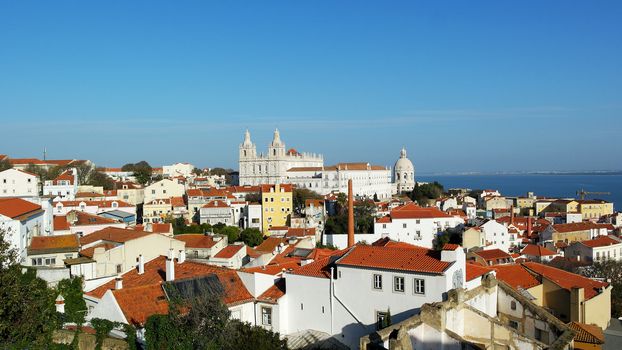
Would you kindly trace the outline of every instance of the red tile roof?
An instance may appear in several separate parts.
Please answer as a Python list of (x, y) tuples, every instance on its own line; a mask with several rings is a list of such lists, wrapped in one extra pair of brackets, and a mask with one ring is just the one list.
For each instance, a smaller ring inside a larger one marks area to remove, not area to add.
[[(118, 224), (120, 223), (116, 220), (95, 215), (80, 211), (72, 210), (67, 215), (70, 216), (75, 215), (75, 220), (70, 223), (70, 225), (75, 226), (100, 225), (111, 224)], [(66, 215), (66, 220), (68, 220)]]
[[(161, 284), (165, 282), (165, 265), (166, 257), (161, 256), (145, 264), (144, 274), (139, 275), (135, 269), (123, 274), (123, 288), (119, 290), (114, 290), (115, 281), (113, 280), (85, 294), (100, 299), (106, 291), (111, 290), (129, 323), (144, 324), (147, 318), (154, 314), (166, 314), (168, 310), (168, 304), (163, 294)], [(240, 279), (235, 270), (187, 261), (181, 264), (175, 262), (175, 280), (202, 277), (215, 274), (225, 290), (223, 302), (228, 305), (234, 305), (255, 300)]]
[(101, 230), (97, 231), (80, 238), (81, 245), (86, 245), (100, 240), (120, 243), (124, 243), (127, 241), (143, 237), (150, 235), (155, 233), (134, 230), (130, 229), (126, 229), (111, 227), (107, 227)]
[(288, 228), (288, 230), (285, 236), (286, 237), (300, 237), (311, 236), (315, 236), (316, 232), (315, 228)]
[(593, 229), (603, 229), (612, 230), (614, 229), (613, 225), (609, 224), (603, 224), (588, 222), (577, 222), (579, 223), (558, 224), (554, 224), (553, 227), (554, 230), (560, 233), (572, 232), (579, 231), (583, 231)]
[(487, 250), (483, 250), (475, 252), (473, 253), (488, 261), (491, 260), (501, 259), (506, 258), (511, 260), (511, 256), (506, 252), (499, 249), (491, 249)]
[(441, 274), (452, 264), (449, 262), (441, 261), (439, 252), (422, 248), (403, 248), (372, 246), (356, 245), (345, 255), (337, 261), (338, 265), (365, 267), (425, 273)]
[(438, 218), (442, 218), (453, 217), (435, 207), (428, 207), (424, 208), (417, 205), (413, 203), (409, 203), (391, 210), (390, 215), (391, 219), (415, 219)]
[(581, 241), (580, 243), (588, 247), (593, 248), (608, 246), (622, 243), (622, 242), (609, 236), (600, 236), (596, 238), (591, 240)]
[(345, 249), (344, 250), (336, 251), (331, 255), (305, 265), (291, 272), (292, 274), (306, 276), (310, 277), (325, 278), (330, 278), (330, 268), (334, 266), (334, 263), (336, 259), (342, 256), (350, 250)]
[(542, 246), (533, 244), (529, 244), (525, 246), (521, 252), (522, 255), (539, 256), (539, 257), (546, 256), (557, 255), (557, 252), (555, 252)]
[(171, 197), (171, 203), (173, 207), (185, 207), (186, 205), (183, 197)]
[(270, 275), (277, 275), (281, 273), (285, 270), (286, 271), (290, 270), (293, 271), (299, 269), (300, 265), (298, 261), (287, 261), (279, 263), (266, 265), (243, 269), (244, 272), (253, 273), (258, 273)]
[(457, 249), (460, 249), (461, 247), (460, 245), (456, 244), (445, 243), (441, 250), (444, 250), (453, 251)]
[(274, 237), (268, 237), (259, 245), (254, 248), (256, 251), (264, 253), (272, 253), (277, 246), (279, 246), (282, 242), (285, 246), (286, 244), (286, 239), (282, 238)]
[(598, 326), (575, 322), (571, 322), (568, 326), (577, 333), (574, 338), (575, 343), (576, 342), (595, 344), (605, 344), (605, 338), (602, 329)]
[(22, 216), (32, 214), (40, 210), (41, 210), (41, 206), (25, 200), (18, 198), (0, 198), (0, 214), (6, 216), (10, 218), (15, 219)]
[(123, 201), (119, 200), (109, 200), (102, 201), (98, 200), (96, 201), (76, 200), (73, 201), (62, 201), (56, 202), (55, 206), (56, 205), (60, 204), (65, 207), (78, 207), (81, 203), (85, 203), (86, 206), (94, 206), (106, 208), (112, 208), (112, 203), (117, 203), (117, 207), (135, 207), (135, 206)]
[[(269, 185), (261, 185), (261, 192), (264, 192), (269, 193), (272, 188), (276, 193), (276, 185), (271, 185), (267, 184)], [(282, 190), (286, 192), (292, 192), (293, 186), (290, 184), (281, 184), (279, 185)]]
[(186, 243), (186, 248), (210, 248), (214, 246), (217, 242), (213, 240), (212, 236), (201, 234), (180, 234), (173, 237), (178, 240), (182, 241)]
[(609, 286), (607, 283), (597, 281), (575, 274), (562, 270), (545, 265), (533, 262), (528, 262), (521, 265), (546, 278), (561, 287), (569, 291), (574, 287), (580, 287), (584, 288), (585, 300), (588, 300), (599, 294), (599, 289)]
[(244, 245), (243, 245), (232, 244), (227, 246), (222, 249), (216, 254), (215, 253), (214, 258), (230, 259), (231, 258), (236, 254), (243, 248), (244, 248)]
[(72, 170), (67, 170), (56, 177), (53, 181), (54, 184), (59, 184), (60, 181), (67, 181), (72, 185), (74, 185), (75, 179)]
[(274, 285), (269, 288), (256, 299), (259, 301), (269, 303), (276, 304), (278, 300), (285, 295), (286, 291), (286, 281), (283, 277), (274, 283)]
[(517, 289), (520, 287), (524, 289), (528, 289), (541, 284), (540, 280), (538, 279), (536, 275), (532, 273), (520, 264), (514, 264), (510, 265), (497, 265), (490, 267), (496, 271), (496, 277), (497, 279), (505, 282), (513, 288)]
[(53, 219), (53, 229), (54, 231), (58, 231), (69, 230), (70, 226), (66, 219), (66, 216), (54, 216)]
[(173, 231), (172, 228), (172, 224), (170, 223), (152, 223), (151, 226), (151, 232), (154, 233), (169, 233)]
[(476, 278), (484, 275), (492, 271), (494, 271), (490, 268), (484, 267), (474, 263), (467, 263), (466, 266), (466, 281), (470, 281)]
[(42, 254), (46, 253), (78, 251), (79, 245), (77, 235), (73, 234), (67, 234), (69, 235), (45, 236), (36, 236), (32, 238), (30, 245), (28, 248), (28, 254)]
[(213, 200), (202, 206), (202, 208), (229, 208), (230, 206), (230, 205), (223, 201), (219, 200)]

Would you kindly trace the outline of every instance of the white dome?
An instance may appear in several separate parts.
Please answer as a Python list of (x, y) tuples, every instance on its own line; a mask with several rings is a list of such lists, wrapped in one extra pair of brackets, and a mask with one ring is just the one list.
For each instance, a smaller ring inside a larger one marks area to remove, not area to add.
[(397, 186), (397, 189), (399, 193), (406, 191), (412, 191), (415, 185), (415, 171), (413, 163), (407, 158), (406, 150), (403, 147), (400, 153), (400, 158), (396, 162), (394, 168), (393, 179)]
[(405, 171), (410, 172), (414, 172), (414, 166), (412, 162), (407, 158), (405, 149), (402, 149), (400, 156), (400, 157), (395, 164), (394, 168), (396, 173), (397, 172), (403, 172)]

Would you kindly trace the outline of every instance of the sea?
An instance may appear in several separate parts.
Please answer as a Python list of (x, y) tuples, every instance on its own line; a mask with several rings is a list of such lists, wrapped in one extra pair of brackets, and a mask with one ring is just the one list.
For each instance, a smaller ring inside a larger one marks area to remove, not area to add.
[(429, 182), (436, 181), (443, 185), (446, 190), (451, 188), (488, 189), (494, 189), (499, 190), (503, 196), (526, 196), (527, 192), (534, 192), (535, 196), (566, 198), (578, 198), (577, 191), (610, 192), (610, 195), (586, 195), (585, 199), (602, 199), (613, 202), (615, 210), (622, 211), (622, 175), (590, 175), (540, 174), (534, 175), (524, 174), (519, 175), (440, 175), (418, 176), (416, 181)]

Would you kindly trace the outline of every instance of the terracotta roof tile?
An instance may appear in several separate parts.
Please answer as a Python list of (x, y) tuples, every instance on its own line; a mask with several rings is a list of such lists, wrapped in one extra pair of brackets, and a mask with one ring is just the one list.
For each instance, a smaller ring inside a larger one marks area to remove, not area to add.
[(580, 243), (588, 247), (592, 248), (608, 246), (622, 243), (618, 240), (609, 236), (600, 236), (596, 238), (591, 240), (581, 241)]
[(569, 327), (576, 332), (574, 339), (577, 342), (595, 344), (605, 344), (605, 339), (603, 331), (600, 327), (594, 325), (590, 325), (582, 323), (575, 322), (570, 322)]
[(599, 294), (599, 289), (609, 286), (607, 283), (597, 281), (575, 274), (562, 270), (534, 262), (528, 262), (521, 265), (534, 272), (548, 279), (559, 286), (569, 291), (574, 287), (580, 287), (584, 288), (584, 292), (585, 300), (588, 300)]
[(236, 254), (243, 248), (244, 248), (244, 245), (243, 245), (232, 244), (227, 246), (222, 249), (216, 254), (215, 253), (214, 258), (230, 259), (231, 258)]
[(424, 208), (417, 205), (413, 203), (409, 203), (402, 206), (396, 208), (391, 211), (390, 214), (391, 219), (415, 219), (438, 218), (447, 218), (452, 216), (434, 207), (428, 207)]
[(588, 222), (577, 222), (579, 223), (558, 224), (554, 224), (553, 227), (554, 230), (560, 233), (583, 231), (593, 229), (603, 229), (612, 230), (615, 228), (610, 224), (603, 224)]
[(172, 224), (170, 223), (152, 223), (151, 226), (151, 232), (154, 233), (167, 233), (172, 232)]
[(144, 237), (155, 233), (134, 230), (130, 229), (126, 229), (111, 227), (107, 227), (101, 230), (97, 231), (80, 238), (81, 245), (86, 245), (100, 240), (121, 243), (138, 238)]
[(286, 237), (300, 237), (311, 236), (315, 236), (316, 232), (316, 228), (288, 228), (288, 230), (285, 236)]
[(257, 300), (263, 302), (276, 304), (278, 300), (285, 295), (286, 291), (286, 280), (283, 278), (281, 278), (275, 282), (274, 285), (269, 288), (257, 298)]
[(95, 225), (116, 224), (120, 223), (116, 220), (95, 215), (80, 211), (72, 210), (65, 217), (65, 218), (74, 216), (74, 221), (70, 222), (70, 226), (80, 226)]
[(541, 284), (541, 283), (534, 273), (532, 273), (520, 264), (514, 264), (510, 265), (497, 265), (490, 267), (496, 271), (496, 277), (497, 279), (505, 282), (513, 288), (516, 289), (520, 288), (527, 289)]
[(356, 245), (345, 255), (337, 261), (337, 265), (342, 265), (395, 270), (425, 273), (441, 274), (452, 264), (449, 262), (441, 261), (439, 253), (432, 250), (424, 249), (401, 248), (373, 246)]
[(42, 253), (67, 252), (78, 251), (79, 245), (77, 235), (73, 234), (67, 234), (69, 235), (46, 236), (36, 236), (32, 238), (30, 245), (28, 248), (28, 254), (44, 254)]
[(521, 252), (522, 255), (539, 256), (539, 257), (546, 256), (557, 255), (557, 252), (555, 252), (542, 246), (533, 244), (529, 244), (525, 246)]
[(202, 206), (202, 208), (228, 208), (231, 206), (224, 201), (218, 200), (217, 200), (213, 200)]
[(484, 275), (492, 271), (493, 271), (493, 269), (481, 266), (477, 264), (471, 263), (467, 263), (466, 266), (466, 281), (470, 281), (476, 278)]
[(41, 206), (25, 200), (18, 198), (0, 198), (0, 214), (8, 217), (13, 219), (36, 212), (41, 210)]
[(212, 236), (201, 234), (180, 234), (173, 237), (178, 240), (182, 241), (186, 243), (186, 248), (210, 248), (214, 246), (217, 242), (213, 238)]
[(70, 225), (67, 221), (65, 216), (54, 216), (53, 219), (53, 227), (54, 231), (61, 231), (68, 230), (70, 229)]
[(473, 253), (488, 261), (489, 260), (494, 260), (498, 259), (507, 258), (511, 260), (511, 256), (506, 252), (499, 249), (491, 249), (487, 250), (483, 250), (475, 252)]
[(259, 245), (254, 248), (256, 252), (271, 253), (272, 253), (276, 247), (280, 245), (282, 242), (285, 246), (286, 244), (286, 239), (282, 238), (274, 237), (268, 237)]

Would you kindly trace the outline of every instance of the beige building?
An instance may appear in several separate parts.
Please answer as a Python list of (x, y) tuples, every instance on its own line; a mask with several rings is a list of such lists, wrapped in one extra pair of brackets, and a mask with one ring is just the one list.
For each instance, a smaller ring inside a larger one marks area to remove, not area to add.
[(66, 234), (68, 235), (48, 236), (41, 236), (33, 237), (27, 250), (27, 257), (25, 265), (39, 267), (43, 266), (48, 267), (55, 267), (60, 268), (64, 267), (64, 260), (78, 257), (79, 243), (77, 235), (73, 234)]
[(81, 248), (80, 255), (95, 260), (96, 264), (97, 277), (112, 276), (120, 273), (124, 273), (136, 267), (138, 260), (141, 255), (145, 262), (149, 261), (159, 256), (168, 254), (171, 248), (176, 252), (183, 250), (185, 253), (185, 243), (170, 237), (161, 234), (127, 229), (111, 228), (107, 228), (91, 234), (80, 239)]
[(144, 189), (139, 185), (135, 184), (131, 182), (116, 182), (115, 185), (117, 193), (117, 198), (133, 205), (141, 204), (144, 203)]
[(143, 223), (161, 223), (165, 221), (168, 217), (172, 217), (173, 213), (173, 209), (170, 198), (165, 198), (161, 199), (154, 199), (150, 201), (145, 203), (143, 207)]
[(561, 242), (570, 243), (578, 241), (586, 241), (599, 236), (608, 235), (609, 230), (613, 230), (613, 226), (609, 224), (599, 224), (588, 222), (576, 222), (578, 223), (573, 223), (549, 225), (540, 235), (539, 239), (541, 243), (552, 243)]
[(484, 199), (484, 209), (488, 211), (492, 211), (494, 209), (506, 209), (510, 208), (510, 206), (507, 201), (505, 197), (497, 196), (492, 196)]
[(578, 200), (578, 211), (582, 214), (583, 220), (592, 220), (599, 219), (600, 217), (613, 214), (613, 203), (602, 200)]
[(175, 179), (164, 179), (147, 186), (144, 190), (144, 199), (145, 203), (150, 202), (154, 199), (161, 199), (173, 197), (182, 197), (185, 193), (185, 186), (179, 182)]
[(486, 245), (486, 236), (484, 232), (478, 227), (471, 227), (463, 232), (463, 240), (462, 244), (463, 248), (467, 249), (467, 251), (473, 248), (478, 247), (482, 247)]

